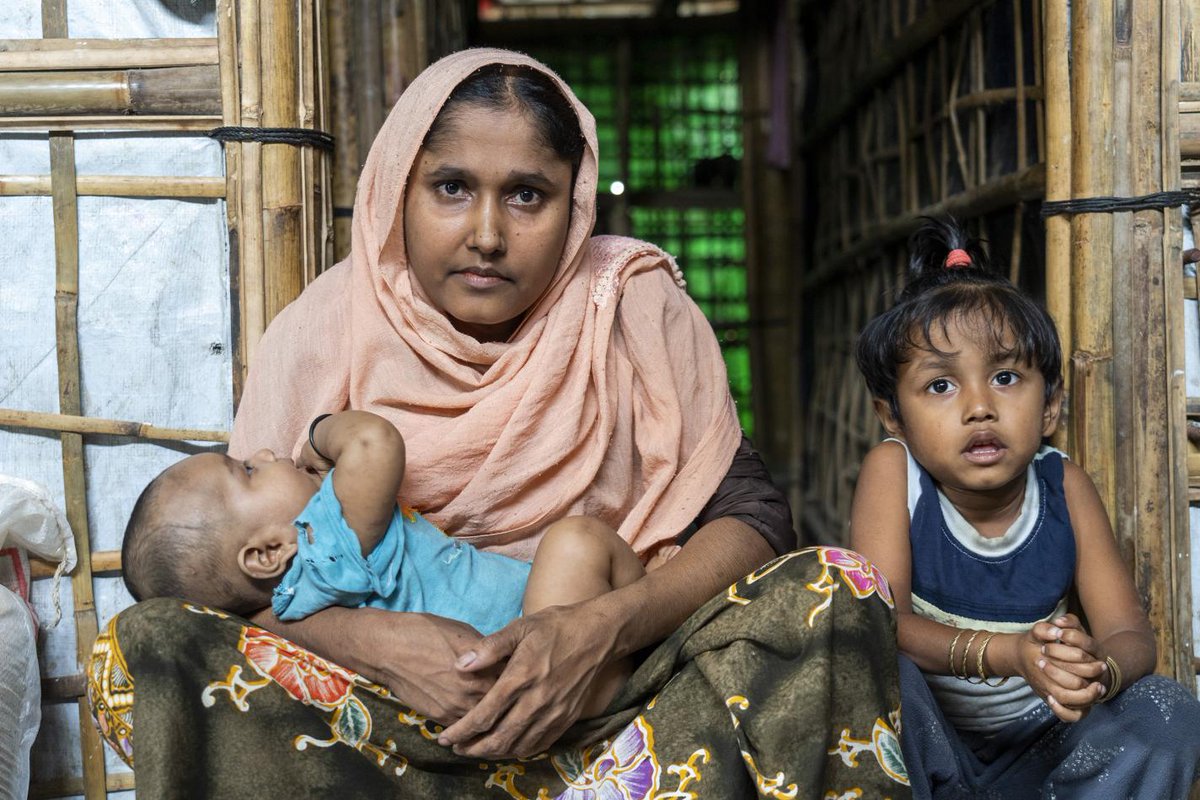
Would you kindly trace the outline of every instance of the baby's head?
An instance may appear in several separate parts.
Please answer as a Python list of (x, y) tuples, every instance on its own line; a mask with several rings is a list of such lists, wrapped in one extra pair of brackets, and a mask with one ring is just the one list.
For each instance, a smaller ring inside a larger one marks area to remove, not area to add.
[(271, 590), (282, 576), (296, 550), (295, 519), (320, 486), (320, 477), (264, 450), (242, 462), (214, 452), (192, 456), (166, 469), (147, 486), (137, 501), (127, 526), (122, 549), (123, 577), (130, 592), (137, 600), (170, 595), (244, 614), (269, 604)]
[[(1061, 347), (1055, 325), (1046, 310), (989, 267), (986, 255), (976, 240), (971, 239), (952, 221), (930, 220), (911, 237), (909, 278), (896, 304), (867, 324), (857, 345), (857, 360), (886, 428), (894, 435), (908, 434), (906, 412), (915, 413), (931, 396), (940, 399), (959, 393), (964, 404), (977, 398), (966, 397), (954, 370), (961, 369), (967, 358), (973, 358), (996, 391), (992, 397), (980, 396), (982, 402), (1008, 402), (1017, 383), (1040, 386), (1040, 394), (1022, 412), (1021, 421), (1037, 442), (1055, 426), (1061, 395)], [(988, 427), (990, 423), (969, 420), (971, 414), (993, 415), (994, 410), (974, 411), (959, 405), (953, 411), (946, 405), (933, 410), (944, 418), (953, 413), (976, 427)], [(1010, 424), (1014, 415), (1009, 413), (1004, 424)]]

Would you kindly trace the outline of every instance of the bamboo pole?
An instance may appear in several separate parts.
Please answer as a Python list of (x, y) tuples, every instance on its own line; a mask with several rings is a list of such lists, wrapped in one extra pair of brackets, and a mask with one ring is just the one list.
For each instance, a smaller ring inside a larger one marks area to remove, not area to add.
[[(161, 176), (133, 176), (92, 175), (88, 176), (76, 176), (76, 195), (81, 196), (107, 196), (173, 198), (223, 198), (226, 193), (226, 181), (222, 178)], [(51, 196), (51, 177), (47, 175), (0, 175), (0, 196)]]
[[(109, 575), (119, 574), (122, 568), (121, 555), (121, 550), (109, 550), (107, 551), (92, 551), (90, 561), (93, 576), (104, 574)], [(31, 577), (36, 580), (50, 578), (57, 574), (58, 563), (32, 556), (30, 556)]]
[[(1195, 693), (1194, 646), (1192, 627), (1193, 593), (1191, 577), (1191, 540), (1187, 474), (1186, 357), (1184, 318), (1182, 259), (1182, 219), (1173, 209), (1163, 211), (1162, 265), (1163, 269), (1162, 295), (1166, 320), (1163, 378), (1167, 384), (1165, 425), (1169, 438), (1164, 478), (1168, 491), (1167, 507), (1164, 511), (1166, 536), (1162, 549), (1166, 569), (1174, 576), (1163, 597), (1170, 605), (1168, 616), (1174, 633), (1173, 652), (1159, 662), (1169, 664), (1173, 655), (1173, 675), (1191, 692)], [(1161, 25), (1158, 67), (1161, 87), (1158, 114), (1160, 120), (1161, 186), (1163, 190), (1178, 190), (1181, 186), (1179, 127), (1180, 54), (1178, 49), (1182, 41), (1182, 3), (1165, 0), (1161, 4)]]
[(220, 124), (221, 117), (189, 115), (167, 116), (158, 115), (133, 117), (126, 115), (98, 115), (85, 117), (47, 116), (0, 117), (0, 131), (13, 132), (67, 132), (83, 130), (174, 132), (205, 132)]
[(358, 107), (353, 94), (354, 73), (352, 36), (355, 5), (349, 0), (328, 0), (328, 23), (332, 117), (332, 132), (337, 142), (333, 160), (334, 258), (340, 260), (350, 253), (351, 222), (350, 213), (353, 206), (359, 169), (362, 160), (358, 137)]
[(218, 71), (215, 65), (95, 71), (50, 72), (9, 72), (0, 83), (0, 116), (8, 117), (119, 114), (162, 116), (212, 116), (220, 113), (220, 98), (216, 90)]
[[(1071, 151), (1072, 131), (1072, 108), (1069, 63), (1069, 16), (1066, 4), (1052, 1), (1042, 4), (1044, 39), (1044, 89), (1046, 102), (1042, 105), (1045, 129), (1045, 151), (1043, 158), (1046, 168), (1045, 200), (1050, 201), (1067, 200), (1073, 196)], [(1046, 297), (1047, 307), (1058, 328), (1064, 355), (1064, 392), (1067, 398), (1071, 397), (1070, 355), (1073, 351), (1071, 277), (1072, 253), (1070, 217), (1053, 215), (1045, 220)], [(1064, 450), (1069, 447), (1070, 402), (1063, 405), (1066, 415), (1052, 439), (1054, 445)]]
[[(292, 145), (268, 144), (262, 147), (262, 186), (265, 322), (269, 322), (280, 310), (298, 296), (303, 286), (304, 250), (302, 246), (302, 194), (300, 184), (300, 150)], [(260, 0), (261, 46), (271, 54), (271, 68), (261, 72), (262, 88), (262, 123), (264, 127), (298, 127), (299, 82), (298, 17), (297, 0)]]
[[(240, 291), (241, 326), (239, 346), (242, 368), (239, 385), (243, 379), (267, 323), (264, 250), (263, 189), (263, 144), (246, 141), (241, 150), (242, 167), (240, 209)], [(247, 127), (261, 127), (263, 115), (262, 100), (261, 30), (257, 3), (238, 0), (238, 33), (242, 124)]]
[(181, 39), (0, 39), (0, 72), (25, 71), (145, 68), (218, 64), (217, 40), (209, 38)]
[[(1115, 479), (1111, 459), (1116, 447), (1113, 414), (1112, 357), (1112, 220), (1109, 214), (1079, 214), (1072, 217), (1072, 340), (1071, 452), (1076, 461), (1089, 472), (1111, 517), (1116, 507)], [(1112, 80), (1113, 6), (1105, 0), (1087, 0), (1071, 7), (1072, 190), (1075, 197), (1112, 195), (1113, 177)]]
[(0, 409), (0, 427), (9, 427), (77, 434), (106, 435), (165, 441), (192, 441), (227, 442), (229, 438), (228, 432), (211, 430), (171, 428), (144, 423), (88, 417), (77, 414), (59, 414), (6, 409)]
[[(226, 174), (226, 219), (230, 251), (230, 293), (231, 319), (233, 404), (236, 409), (240, 401), (246, 370), (244, 287), (241, 230), (243, 187), (245, 180), (243, 158), (243, 142), (225, 142), (224, 146)], [(236, 0), (218, 0), (216, 18), (217, 25), (222, 106), (222, 126), (242, 126), (241, 107), (240, 74), (238, 57), (238, 11)]]

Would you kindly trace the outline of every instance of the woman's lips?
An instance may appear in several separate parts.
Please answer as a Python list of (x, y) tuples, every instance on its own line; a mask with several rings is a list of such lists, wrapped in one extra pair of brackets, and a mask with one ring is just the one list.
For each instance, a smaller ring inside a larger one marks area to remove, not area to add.
[(474, 288), (484, 289), (493, 287), (502, 283), (508, 282), (507, 278), (497, 271), (489, 268), (478, 268), (472, 267), (452, 273), (457, 276), (470, 286)]

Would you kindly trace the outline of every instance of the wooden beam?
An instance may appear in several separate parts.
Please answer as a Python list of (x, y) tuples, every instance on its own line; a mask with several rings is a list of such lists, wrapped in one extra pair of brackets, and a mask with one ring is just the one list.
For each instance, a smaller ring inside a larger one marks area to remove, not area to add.
[(183, 441), (228, 442), (229, 434), (224, 431), (193, 429), (181, 429), (157, 426), (147, 423), (96, 418), (73, 414), (58, 414), (6, 409), (0, 409), (0, 427), (10, 427), (68, 433), (99, 435), (107, 435), (163, 441)]

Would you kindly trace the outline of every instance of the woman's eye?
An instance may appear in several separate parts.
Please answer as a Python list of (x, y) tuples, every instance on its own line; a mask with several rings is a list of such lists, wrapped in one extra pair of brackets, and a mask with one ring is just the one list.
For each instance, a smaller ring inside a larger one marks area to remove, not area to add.
[(945, 379), (937, 379), (930, 383), (927, 388), (928, 391), (934, 394), (944, 394), (950, 391), (953, 388), (951, 382)]
[(516, 191), (514, 196), (517, 201), (522, 204), (531, 204), (536, 202), (540, 197), (539, 193), (536, 190), (528, 188), (523, 188)]
[(461, 193), (462, 187), (458, 182), (452, 181), (446, 181), (438, 185), (441, 192), (449, 196), (456, 196)]
[(996, 384), (1000, 386), (1009, 386), (1019, 382), (1019, 377), (1014, 371), (1005, 370), (998, 373), (993, 379)]

